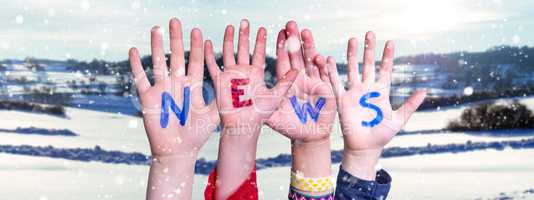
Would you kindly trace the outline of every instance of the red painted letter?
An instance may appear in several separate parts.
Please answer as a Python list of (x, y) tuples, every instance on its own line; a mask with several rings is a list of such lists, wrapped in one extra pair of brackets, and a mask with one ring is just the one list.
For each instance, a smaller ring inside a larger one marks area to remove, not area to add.
[(252, 100), (251, 99), (243, 100), (245, 101), (240, 101), (239, 96), (244, 95), (244, 90), (237, 87), (240, 85), (245, 85), (249, 83), (249, 79), (233, 79), (232, 78), (231, 83), (232, 103), (235, 108), (249, 106), (253, 105), (252, 104)]

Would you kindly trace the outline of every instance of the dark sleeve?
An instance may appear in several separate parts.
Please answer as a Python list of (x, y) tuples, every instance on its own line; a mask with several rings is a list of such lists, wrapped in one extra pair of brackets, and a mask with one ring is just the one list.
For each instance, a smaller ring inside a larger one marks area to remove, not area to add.
[(371, 181), (360, 179), (350, 174), (344, 170), (340, 167), (339, 174), (338, 174), (336, 186), (335, 197), (336, 200), (385, 200), (389, 192), (391, 185), (392, 178), (386, 171), (382, 169), (377, 172), (375, 181)]

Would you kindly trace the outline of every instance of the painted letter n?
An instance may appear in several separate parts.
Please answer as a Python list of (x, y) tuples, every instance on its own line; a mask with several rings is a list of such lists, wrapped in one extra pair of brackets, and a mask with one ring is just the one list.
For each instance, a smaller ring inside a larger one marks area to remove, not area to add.
[(174, 112), (176, 116), (179, 120), (181, 126), (185, 126), (189, 110), (190, 98), (190, 89), (189, 87), (185, 87), (183, 91), (183, 102), (182, 109), (179, 108), (170, 93), (166, 92), (163, 92), (162, 95), (161, 109), (160, 124), (162, 128), (166, 128), (168, 126), (169, 116), (168, 108), (170, 107), (170, 109)]

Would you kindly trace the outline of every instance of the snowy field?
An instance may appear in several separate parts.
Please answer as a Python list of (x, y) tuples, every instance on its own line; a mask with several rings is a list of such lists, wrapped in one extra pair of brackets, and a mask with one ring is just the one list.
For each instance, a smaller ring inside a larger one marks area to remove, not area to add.
[[(92, 74), (81, 73), (83, 72), (69, 70), (68, 64), (58, 63), (49, 65), (45, 64), (40, 64), (44, 69), (35, 71), (29, 68), (28, 64), (18, 63), (6, 64), (6, 71), (0, 71), (0, 80), (3, 84), (0, 87), (0, 93), (4, 93), (12, 95), (17, 95), (24, 94), (33, 89), (40, 89), (44, 87), (53, 87), (55, 93), (79, 93), (79, 88), (86, 87), (91, 88), (91, 91), (96, 91), (100, 84), (106, 85), (104, 91), (108, 93), (114, 93), (120, 91), (118, 87), (117, 77), (113, 75)], [(78, 89), (74, 89), (76, 85)]]
[[(394, 177), (390, 199), (485, 199), (498, 197), (500, 193), (523, 195), (527, 199), (534, 199), (534, 195), (528, 196), (520, 192), (534, 187), (534, 149), (518, 150), (506, 149), (502, 151), (489, 150), (457, 154), (450, 153), (382, 159), (381, 164)], [(0, 199), (7, 197), (11, 199), (144, 199), (148, 170), (148, 166), (73, 161), (62, 159), (16, 155), (1, 153), (0, 158), (0, 177), (4, 180), (0, 184)], [(107, 150), (118, 150), (126, 152), (139, 152), (149, 155), (149, 146), (145, 135), (141, 118), (126, 115), (69, 108), (67, 112), (68, 119), (48, 115), (14, 111), (0, 111), (0, 127), (7, 129), (34, 127), (52, 129), (68, 129), (80, 135), (75, 137), (31, 135), (26, 135), (0, 132), (0, 144), (44, 146), (51, 145), (57, 148), (93, 147), (98, 145)], [(455, 133), (438, 133), (440, 134), (406, 135), (396, 137), (388, 146), (425, 146), (429, 143), (436, 144), (464, 143), (469, 140), (474, 142), (487, 141), (519, 140), (530, 137), (534, 134), (519, 134), (515, 136), (496, 136)], [(261, 199), (286, 199), (289, 181), (289, 167), (277, 167), (258, 171), (258, 177), (261, 194)], [(449, 120), (460, 116), (463, 107), (416, 113), (406, 127), (406, 131), (435, 130), (443, 128)], [(289, 152), (289, 140), (264, 127), (259, 143), (258, 158), (266, 158)], [(218, 133), (214, 134), (198, 156), (213, 161), (217, 156)], [(203, 190), (207, 177), (203, 175), (197, 175), (195, 181), (194, 199), (202, 199)], [(332, 137), (333, 150), (340, 150), (343, 146), (338, 126)], [(534, 97), (520, 99), (532, 109), (534, 108)], [(332, 174), (337, 175), (339, 165), (332, 165)]]

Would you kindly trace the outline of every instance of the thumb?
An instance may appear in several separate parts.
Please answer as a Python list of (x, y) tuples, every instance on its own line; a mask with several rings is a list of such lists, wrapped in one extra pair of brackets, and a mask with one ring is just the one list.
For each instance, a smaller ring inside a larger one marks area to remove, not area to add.
[(298, 71), (294, 69), (292, 69), (286, 73), (277, 83), (271, 90), (271, 92), (275, 95), (280, 96), (284, 96), (287, 92), (289, 88), (290, 88), (297, 77), (298, 73)]
[(409, 98), (400, 108), (395, 111), (395, 116), (396, 114), (397, 119), (399, 119), (404, 126), (411, 116), (417, 109), (422, 103), (424, 99), (426, 96), (426, 90), (418, 90), (411, 96)]

